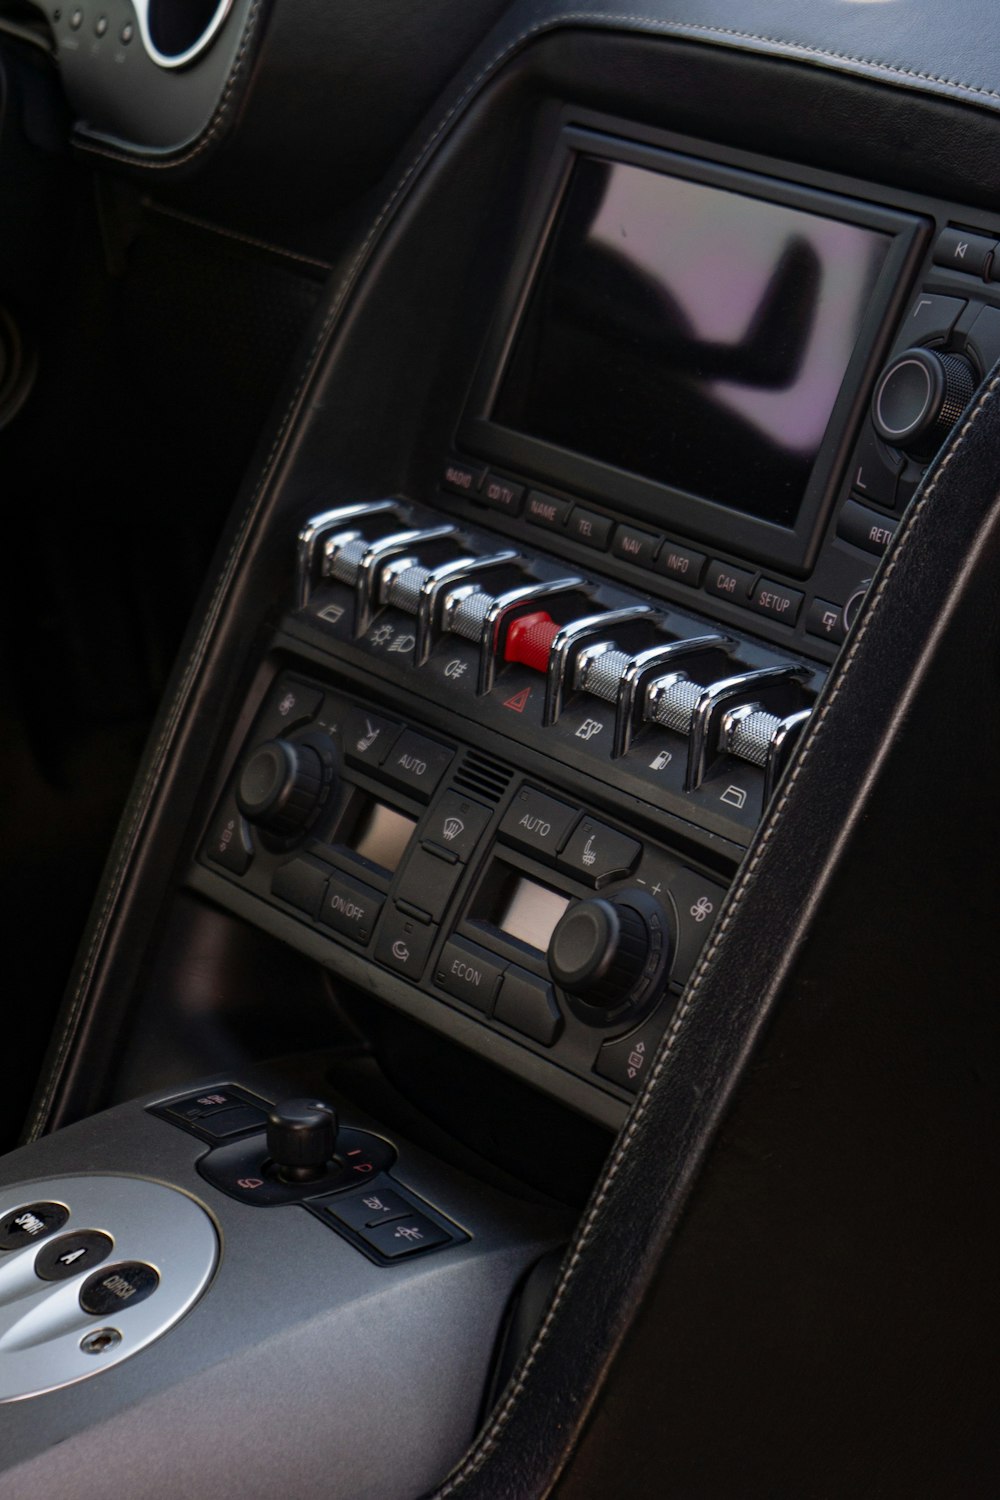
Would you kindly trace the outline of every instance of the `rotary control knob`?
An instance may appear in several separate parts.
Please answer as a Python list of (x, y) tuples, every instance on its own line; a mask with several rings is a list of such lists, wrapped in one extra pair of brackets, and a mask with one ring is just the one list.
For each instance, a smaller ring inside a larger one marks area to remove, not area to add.
[(327, 791), (322, 760), (317, 750), (312, 745), (283, 739), (273, 739), (255, 748), (240, 773), (236, 791), (236, 800), (240, 810), (249, 821), (280, 837), (291, 837), (303, 831), (323, 801)]
[(267, 1152), (281, 1179), (291, 1182), (309, 1182), (325, 1176), (336, 1147), (338, 1120), (335, 1108), (322, 1100), (295, 1098), (279, 1102), (270, 1111), (266, 1126)]
[(931, 456), (955, 424), (974, 392), (976, 377), (972, 364), (962, 355), (915, 347), (902, 352), (888, 365), (879, 378), (872, 400), (872, 419), (876, 432), (885, 442), (918, 458)]
[(588, 1010), (617, 1015), (627, 1009), (637, 1008), (651, 991), (654, 980), (664, 972), (669, 955), (669, 932), (665, 910), (642, 890), (619, 891), (612, 899), (598, 897), (579, 900), (566, 910), (552, 933), (548, 950), (548, 966), (555, 982)]

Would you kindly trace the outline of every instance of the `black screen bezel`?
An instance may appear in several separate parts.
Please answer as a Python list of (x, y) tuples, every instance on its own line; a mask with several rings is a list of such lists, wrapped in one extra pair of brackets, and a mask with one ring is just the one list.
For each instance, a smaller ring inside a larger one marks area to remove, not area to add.
[[(624, 139), (577, 125), (564, 126), (532, 209), (482, 353), (457, 434), (458, 445), (465, 451), (616, 510), (627, 520), (694, 539), (801, 576), (813, 566), (855, 429), (914, 270), (925, 222), (918, 216), (651, 143)], [(563, 203), (576, 158), (583, 155), (647, 168), (885, 233), (890, 243), (793, 526), (786, 527), (629, 472), (501, 425), (490, 415)]]

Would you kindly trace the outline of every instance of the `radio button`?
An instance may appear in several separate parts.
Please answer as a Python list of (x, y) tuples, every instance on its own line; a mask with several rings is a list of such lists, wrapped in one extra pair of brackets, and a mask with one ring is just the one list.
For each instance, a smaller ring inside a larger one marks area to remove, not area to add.
[(326, 895), (320, 907), (319, 916), (321, 922), (338, 932), (362, 944), (367, 944), (370, 940), (385, 899), (370, 887), (333, 872), (329, 880)]
[(612, 519), (577, 506), (573, 510), (567, 525), (567, 532), (571, 539), (593, 548), (601, 550), (606, 549), (613, 524)]
[(442, 796), (435, 808), (428, 814), (423, 826), (422, 837), (454, 853), (460, 860), (465, 861), (471, 856), (492, 815), (491, 810), (465, 798), (455, 791), (448, 790)]
[(375, 959), (415, 982), (419, 980), (426, 965), (436, 934), (436, 929), (404, 914), (394, 907), (390, 907), (381, 921), (375, 955)]
[(352, 706), (346, 709), (343, 718), (342, 740), (345, 757), (353, 763), (368, 767), (377, 767), (382, 764), (402, 730), (402, 725), (360, 708)]
[(411, 731), (406, 731), (396, 743), (382, 767), (384, 774), (398, 785), (429, 799), (454, 757), (454, 750)]
[(585, 817), (576, 829), (558, 861), (559, 865), (596, 889), (601, 887), (614, 877), (628, 875), (634, 867), (642, 851), (639, 842), (606, 825)]
[(426, 912), (434, 922), (440, 921), (462, 872), (463, 868), (454, 855), (447, 857), (433, 853), (429, 849), (418, 847), (410, 856), (398, 882), (395, 894), (400, 903), (405, 902), (420, 911)]
[(708, 560), (705, 555), (669, 541), (664, 542), (657, 559), (656, 571), (676, 581), (696, 588), (700, 583)]
[(536, 525), (555, 530), (562, 530), (572, 509), (570, 502), (538, 491), (531, 491), (528, 495), (525, 514), (528, 521)]
[(444, 947), (435, 970), (435, 983), (441, 989), (488, 1015), (492, 1012), (494, 999), (507, 965), (477, 946), (462, 939), (453, 939)]
[(553, 1046), (562, 1029), (563, 1020), (551, 985), (517, 966), (507, 968), (495, 1010), (495, 1019), (545, 1046)]
[(646, 568), (652, 568), (662, 538), (630, 526), (619, 526), (616, 531), (612, 550), (614, 555), (621, 559)]
[(886, 550), (895, 532), (898, 523), (877, 512), (870, 510), (850, 499), (840, 512), (837, 523), (837, 535), (851, 544), (877, 556), (881, 556)]
[(482, 491), (479, 497), (482, 502), (499, 511), (515, 516), (519, 515), (523, 504), (524, 486), (504, 478), (491, 472), (486, 478)]
[(524, 787), (517, 795), (504, 816), (499, 829), (500, 836), (521, 847), (554, 857), (562, 846), (579, 816), (579, 809), (566, 805), (530, 787)]
[(474, 495), (478, 493), (485, 472), (482, 467), (469, 464), (457, 459), (450, 459), (445, 465), (441, 479), (442, 487), (459, 494)]
[(754, 584), (757, 574), (718, 560), (711, 560), (704, 587), (709, 594), (741, 604), (746, 604), (748, 595)]
[(750, 608), (760, 614), (769, 616), (789, 626), (794, 626), (799, 615), (804, 597), (803, 593), (771, 580), (760, 579), (756, 585), (750, 600)]

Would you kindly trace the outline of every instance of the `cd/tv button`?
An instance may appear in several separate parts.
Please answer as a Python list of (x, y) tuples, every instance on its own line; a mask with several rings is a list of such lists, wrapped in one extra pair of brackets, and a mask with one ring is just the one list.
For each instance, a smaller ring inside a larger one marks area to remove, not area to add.
[(493, 508), (517, 516), (521, 511), (524, 493), (524, 486), (491, 473), (487, 475), (480, 498), (484, 502)]

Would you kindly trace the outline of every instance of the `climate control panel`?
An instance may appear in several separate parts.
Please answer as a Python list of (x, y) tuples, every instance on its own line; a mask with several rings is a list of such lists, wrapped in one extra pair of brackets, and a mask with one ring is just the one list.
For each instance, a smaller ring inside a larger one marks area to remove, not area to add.
[[(384, 711), (341, 689), (287, 670), (276, 676), (234, 765), (202, 846), (200, 863), (283, 918), (282, 934), (348, 974), (359, 957), (384, 975), (375, 989), (390, 1000), (402, 991), (418, 1004), (409, 1007), (446, 1031), (454, 1014), (612, 1095), (625, 1098), (635, 1091), (721, 906), (726, 886), (656, 841), (639, 835), (494, 757)], [(311, 769), (306, 797), (297, 769), (304, 758)]]

